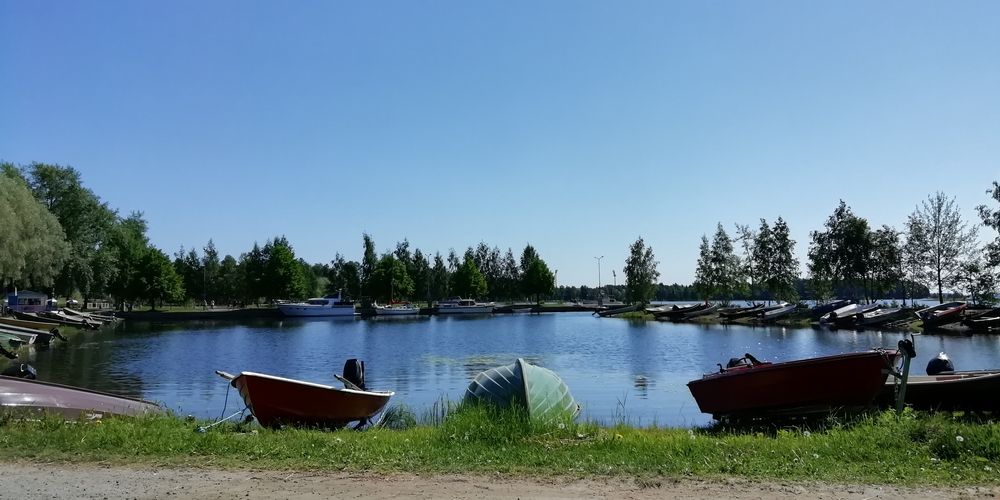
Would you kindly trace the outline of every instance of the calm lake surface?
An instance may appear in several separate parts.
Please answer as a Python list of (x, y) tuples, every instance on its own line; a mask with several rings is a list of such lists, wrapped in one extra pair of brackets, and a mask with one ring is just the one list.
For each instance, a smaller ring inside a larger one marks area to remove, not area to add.
[[(207, 419), (241, 410), (242, 401), (233, 389), (227, 398), (227, 382), (213, 372), (254, 371), (341, 387), (333, 375), (341, 373), (345, 359), (358, 358), (366, 362), (366, 380), (369, 388), (395, 390), (392, 402), (404, 403), (419, 416), (442, 397), (458, 401), (477, 372), (523, 358), (559, 373), (583, 407), (582, 417), (610, 424), (624, 419), (633, 425), (687, 427), (710, 423), (710, 416), (700, 413), (685, 384), (748, 352), (762, 360), (778, 362), (883, 347), (895, 347), (904, 334), (889, 332), (678, 324), (600, 318), (584, 313), (551, 313), (547, 314), (354, 319), (292, 319), (245, 322), (121, 323), (97, 332), (81, 333), (50, 347), (36, 347), (24, 358), (37, 369), (39, 379), (159, 401), (182, 415), (191, 414)], [(912, 372), (922, 374), (927, 361), (945, 350), (960, 370), (1000, 367), (1000, 337), (993, 335), (961, 336), (916, 336), (917, 357)]]

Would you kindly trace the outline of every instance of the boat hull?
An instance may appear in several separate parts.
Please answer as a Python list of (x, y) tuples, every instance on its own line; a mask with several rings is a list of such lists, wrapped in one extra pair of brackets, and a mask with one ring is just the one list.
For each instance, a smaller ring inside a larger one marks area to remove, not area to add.
[(525, 409), (532, 419), (547, 418), (562, 415), (574, 418), (579, 414), (580, 405), (576, 403), (569, 389), (559, 376), (550, 370), (533, 365), (520, 358), (512, 364), (498, 367), (479, 373), (467, 389), (464, 400), (468, 403), (485, 403), (507, 409), (513, 404)]
[(416, 315), (420, 313), (419, 309), (415, 308), (375, 308), (376, 315), (381, 316), (395, 316)]
[(306, 304), (281, 304), (277, 307), (284, 315), (295, 317), (330, 317), (337, 316), (346, 317), (355, 315), (355, 306), (336, 306), (332, 307), (320, 306), (314, 306)]
[(54, 323), (48, 323), (36, 321), (23, 320), (15, 318), (5, 317), (0, 317), (0, 326), (6, 325), (48, 332), (50, 330), (54, 327), (59, 326)]
[(436, 311), (437, 314), (489, 314), (493, 312), (494, 306), (458, 306), (456, 307), (438, 308)]
[(0, 407), (3, 411), (19, 418), (37, 418), (43, 415), (60, 415), (68, 420), (85, 419), (99, 419), (111, 416), (138, 416), (155, 413), (164, 413), (164, 409), (152, 402), (57, 384), (11, 377), (0, 376)]
[(841, 407), (861, 407), (869, 405), (883, 389), (888, 375), (881, 370), (894, 365), (895, 351), (870, 351), (770, 364), (765, 364), (708, 375), (699, 380), (689, 382), (688, 386), (701, 411), (716, 416), (766, 416), (770, 414), (803, 414), (826, 411)]
[[(1000, 411), (1000, 370), (993, 371), (961, 372), (931, 376), (908, 376), (904, 402), (917, 410), (932, 411)], [(880, 406), (891, 407), (895, 405), (895, 381), (888, 380), (877, 401)]]
[(262, 426), (275, 427), (287, 424), (331, 428), (342, 428), (350, 423), (375, 416), (386, 404), (394, 393), (389, 391), (356, 391), (250, 372), (243, 372), (231, 382)]

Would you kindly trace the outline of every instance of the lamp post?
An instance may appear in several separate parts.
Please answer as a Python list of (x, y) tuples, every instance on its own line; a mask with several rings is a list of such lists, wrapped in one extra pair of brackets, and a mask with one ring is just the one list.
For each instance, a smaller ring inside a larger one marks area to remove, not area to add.
[(603, 255), (599, 257), (594, 257), (598, 263), (599, 275), (598, 273), (599, 283), (598, 289), (599, 291), (598, 300), (598, 304), (602, 306), (603, 300), (602, 301), (603, 291), (601, 285), (601, 270), (600, 263), (604, 256)]

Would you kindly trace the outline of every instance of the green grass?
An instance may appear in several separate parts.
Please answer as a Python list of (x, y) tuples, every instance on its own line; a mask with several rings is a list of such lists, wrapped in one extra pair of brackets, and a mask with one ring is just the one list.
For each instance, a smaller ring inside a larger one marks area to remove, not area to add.
[(68, 423), (54, 418), (28, 422), (8, 420), (0, 423), (0, 442), (7, 457), (46, 462), (95, 462), (124, 465), (191, 466), (245, 469), (369, 471), (383, 473), (454, 473), (589, 477), (629, 476), (639, 481), (655, 481), (661, 477), (709, 478), (735, 476), (760, 479), (915, 485), (1000, 484), (1000, 424), (975, 418), (907, 413), (901, 420), (891, 413), (794, 425), (716, 426), (697, 430), (598, 426), (591, 423), (530, 423), (516, 414), (477, 407), (457, 409), (453, 406), (423, 415), (439, 425), (418, 425), (415, 417), (397, 406), (394, 429), (375, 428), (362, 432), (294, 429), (271, 430), (243, 424), (222, 424), (199, 433), (202, 424), (169, 417), (109, 419), (99, 423)]

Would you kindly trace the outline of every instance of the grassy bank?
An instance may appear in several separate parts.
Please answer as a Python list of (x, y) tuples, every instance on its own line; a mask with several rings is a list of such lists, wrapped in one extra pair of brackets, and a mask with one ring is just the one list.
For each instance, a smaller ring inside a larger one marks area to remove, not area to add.
[(292, 470), (455, 473), (543, 476), (564, 475), (580, 477), (629, 476), (641, 484), (659, 485), (661, 481), (682, 477), (706, 478), (736, 476), (760, 479), (915, 485), (1000, 484), (1000, 427), (993, 422), (947, 415), (907, 414), (899, 421), (892, 412), (861, 417), (848, 421), (829, 420), (798, 427), (763, 426), (758, 428), (640, 429), (623, 426), (604, 428), (590, 424), (532, 425), (512, 414), (497, 414), (485, 409), (473, 409), (452, 414), (437, 425), (420, 425), (401, 430), (373, 429), (363, 432), (289, 429), (273, 430), (239, 424), (223, 424), (199, 433), (202, 423), (182, 421), (174, 418), (109, 419), (99, 423), (67, 423), (55, 418), (32, 422), (4, 421), (0, 427), (0, 437), (6, 457), (45, 462), (96, 462), (121, 465), (198, 466)]

